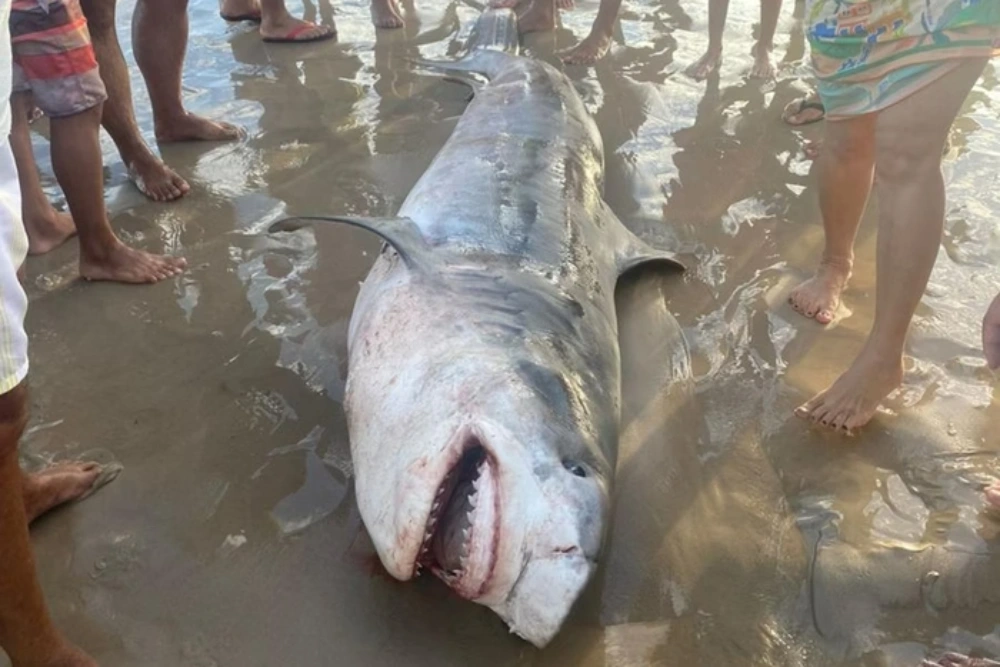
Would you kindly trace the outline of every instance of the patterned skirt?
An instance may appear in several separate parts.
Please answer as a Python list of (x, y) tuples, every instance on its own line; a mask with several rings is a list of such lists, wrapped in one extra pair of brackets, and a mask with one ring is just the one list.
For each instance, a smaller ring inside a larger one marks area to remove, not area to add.
[(1000, 0), (809, 0), (806, 19), (814, 66), (819, 82), (819, 90), (828, 119), (835, 120), (879, 111), (909, 96), (961, 65), (966, 59), (991, 57), (1000, 53)]

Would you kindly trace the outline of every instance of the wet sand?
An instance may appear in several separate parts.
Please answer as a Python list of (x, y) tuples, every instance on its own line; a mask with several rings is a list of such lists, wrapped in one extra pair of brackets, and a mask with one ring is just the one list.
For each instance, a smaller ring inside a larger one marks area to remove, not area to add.
[[(798, 317), (785, 303), (788, 292), (811, 268), (823, 241), (814, 186), (801, 141), (821, 135), (821, 125), (793, 131), (779, 117), (808, 72), (801, 26), (786, 5), (778, 33), (779, 81), (769, 86), (745, 81), (757, 2), (733, 0), (721, 78), (699, 85), (680, 73), (706, 46), (704, 1), (642, 0), (627, 5), (612, 56), (595, 68), (569, 68), (600, 126), (608, 157), (608, 201), (626, 224), (649, 240), (678, 248), (692, 268), (683, 278), (648, 275), (620, 289), (625, 408), (614, 521), (603, 568), (559, 637), (543, 652), (511, 636), (489, 610), (457, 599), (432, 578), (401, 585), (381, 573), (355, 507), (342, 402), (346, 330), (354, 297), (379, 244), (361, 230), (325, 228), (272, 238), (262, 232), (278, 216), (309, 213), (392, 214), (448, 135), (464, 107), (465, 89), (412, 69), (405, 56), (445, 57), (458, 51), (477, 11), (463, 4), (426, 4), (412, 13), (405, 30), (374, 35), (365, 3), (337, 5), (340, 44), (263, 45), (251, 25), (225, 26), (212, 0), (195, 0), (185, 84), (190, 109), (246, 125), (251, 134), (243, 144), (168, 146), (162, 154), (192, 185), (192, 193), (176, 205), (149, 204), (124, 181), (124, 169), (106, 136), (109, 194), (116, 229), (136, 246), (185, 254), (192, 270), (174, 282), (145, 288), (75, 282), (76, 244), (29, 262), (33, 422), (23, 447), (28, 459), (69, 457), (100, 448), (126, 466), (118, 480), (91, 498), (41, 520), (32, 530), (43, 580), (58, 625), (106, 666), (445, 665), (628, 667), (644, 665), (910, 665), (946, 649), (1000, 656), (1000, 522), (984, 514), (980, 488), (1000, 472), (996, 383), (980, 358), (978, 322), (1000, 281), (999, 88), (992, 64), (956, 122), (946, 166), (950, 195), (945, 243), (913, 327), (910, 369), (897, 413), (883, 416), (852, 440), (813, 430), (792, 416), (793, 407), (834, 379), (861, 345), (874, 310), (874, 217), (862, 227), (856, 276), (845, 298), (854, 314), (827, 331)], [(548, 59), (586, 33), (598, 3), (586, 0), (554, 34), (526, 39), (530, 54)], [(141, 125), (152, 134), (148, 105), (137, 71), (134, 82)], [(118, 17), (125, 42), (132, 5), (125, 1)], [(51, 186), (46, 142), (36, 140), (39, 158)], [(329, 22), (329, 4), (306, 10)]]

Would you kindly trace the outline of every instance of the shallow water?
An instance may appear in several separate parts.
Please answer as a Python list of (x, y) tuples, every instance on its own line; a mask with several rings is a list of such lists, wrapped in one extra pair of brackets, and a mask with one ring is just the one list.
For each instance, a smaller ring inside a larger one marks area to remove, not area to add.
[[(745, 81), (757, 2), (733, 0), (721, 79), (698, 85), (680, 73), (706, 46), (704, 1), (640, 0), (625, 7), (613, 55), (597, 67), (569, 69), (599, 123), (608, 156), (608, 202), (632, 230), (685, 253), (691, 269), (683, 278), (646, 278), (621, 290), (625, 406), (614, 523), (603, 569), (561, 634), (544, 652), (513, 638), (489, 610), (458, 600), (429, 577), (404, 586), (380, 574), (356, 509), (342, 406), (346, 330), (354, 297), (379, 244), (363, 232), (344, 228), (268, 237), (264, 227), (279, 216), (311, 212), (392, 214), (447, 136), (464, 107), (465, 89), (412, 69), (403, 58), (455, 54), (478, 10), (462, 3), (421, 5), (405, 30), (375, 35), (364, 3), (305, 5), (307, 15), (336, 20), (342, 42), (304, 46), (264, 45), (250, 26), (225, 26), (211, 0), (195, 0), (185, 84), (190, 109), (241, 123), (251, 132), (241, 144), (166, 146), (164, 155), (193, 185), (192, 195), (171, 206), (147, 203), (125, 183), (123, 166), (107, 141), (109, 198), (121, 236), (145, 248), (186, 254), (193, 268), (173, 283), (147, 287), (78, 284), (73, 244), (30, 263), (33, 423), (23, 447), (29, 457), (66, 457), (101, 448), (124, 462), (124, 474), (93, 498), (41, 520), (33, 532), (44, 584), (59, 626), (106, 665), (581, 665), (911, 665), (946, 648), (1000, 656), (1000, 523), (982, 513), (981, 487), (998, 472), (996, 383), (979, 357), (979, 318), (1000, 283), (998, 75), (992, 64), (956, 122), (946, 166), (950, 195), (946, 239), (910, 338), (911, 367), (898, 406), (853, 440), (815, 432), (791, 416), (792, 407), (834, 379), (861, 345), (874, 306), (874, 220), (870, 214), (860, 234), (857, 274), (846, 298), (853, 315), (825, 332), (784, 305), (788, 290), (810, 270), (822, 241), (815, 187), (801, 141), (821, 135), (821, 125), (793, 131), (779, 117), (808, 74), (801, 27), (787, 3), (779, 29), (780, 80), (769, 87)], [(559, 32), (527, 39), (529, 53), (547, 59), (586, 33), (597, 3), (589, 0), (567, 14)], [(148, 106), (138, 74), (134, 82), (141, 125), (152, 134)], [(120, 8), (121, 35), (127, 36), (131, 2)], [(51, 186), (45, 141), (38, 138), (39, 158)]]

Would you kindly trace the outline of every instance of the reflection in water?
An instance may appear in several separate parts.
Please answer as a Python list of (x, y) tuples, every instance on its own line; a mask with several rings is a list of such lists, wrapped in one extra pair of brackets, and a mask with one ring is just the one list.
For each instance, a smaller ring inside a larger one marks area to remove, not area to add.
[[(978, 320), (1000, 282), (1000, 197), (993, 157), (1000, 154), (1000, 92), (995, 67), (988, 68), (953, 129), (946, 169), (950, 197), (945, 240), (907, 350), (913, 359), (896, 408), (852, 441), (811, 430), (790, 416), (792, 407), (832, 379), (868, 333), (874, 304), (874, 224), (862, 225), (854, 286), (845, 295), (854, 315), (826, 331), (800, 319), (784, 304), (790, 287), (810, 266), (822, 240), (812, 176), (800, 144), (822, 130), (782, 125), (779, 111), (808, 85), (800, 3), (782, 15), (776, 52), (782, 71), (772, 86), (745, 81), (757, 0), (733, 0), (722, 76), (698, 85), (679, 73), (704, 51), (707, 16), (703, 1), (639, 0), (624, 11), (611, 57), (594, 67), (569, 70), (601, 129), (607, 152), (607, 201), (627, 225), (651, 241), (680, 249), (692, 268), (682, 280), (645, 276), (620, 288), (624, 409), (614, 520), (602, 570), (562, 634), (543, 654), (508, 636), (489, 611), (456, 599), (433, 580), (401, 585), (378, 575), (354, 502), (342, 401), (348, 321), (356, 292), (379, 244), (360, 230), (330, 227), (268, 237), (267, 223), (287, 214), (391, 214), (453, 129), (469, 91), (406, 62), (413, 57), (446, 58), (459, 53), (478, 10), (467, 3), (415, 3), (402, 30), (375, 34), (366, 3), (290, 7), (338, 26), (341, 42), (298, 46), (263, 44), (251, 26), (226, 26), (209, 0), (195, 0), (185, 84), (190, 109), (247, 125), (250, 138), (239, 144), (170, 146), (164, 155), (195, 187), (191, 197), (168, 207), (131, 196), (114, 148), (106, 143), (113, 220), (127, 242), (186, 253), (193, 269), (174, 284), (143, 288), (73, 284), (75, 248), (29, 262), (35, 429), (24, 443), (29, 456), (72, 455), (98, 446), (111, 450), (126, 466), (118, 480), (93, 498), (46, 520), (33, 533), (56, 621), (107, 665), (469, 665), (912, 665), (944, 648), (1000, 656), (999, 522), (982, 513), (981, 488), (998, 476), (995, 381), (979, 357)], [(529, 36), (527, 52), (548, 60), (588, 31), (598, 2), (586, 0), (555, 35)], [(139, 120), (151, 140), (151, 120), (141, 81), (135, 80)], [(120, 30), (126, 31), (131, 7), (122, 2)], [(668, 327), (664, 306), (677, 316), (681, 330)], [(47, 170), (47, 147), (38, 141), (40, 164)]]

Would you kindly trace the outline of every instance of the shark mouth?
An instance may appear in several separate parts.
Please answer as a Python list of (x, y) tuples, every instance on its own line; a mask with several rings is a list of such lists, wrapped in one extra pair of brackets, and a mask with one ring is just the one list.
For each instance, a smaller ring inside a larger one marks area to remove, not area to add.
[(461, 596), (471, 600), (482, 596), (491, 580), (496, 561), (499, 535), (499, 496), (497, 486), (496, 463), (479, 441), (471, 437), (460, 458), (441, 483), (432, 504), (425, 530), (423, 542), (415, 564), (415, 573), (419, 573), (421, 567), (426, 567)]

